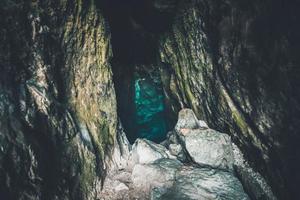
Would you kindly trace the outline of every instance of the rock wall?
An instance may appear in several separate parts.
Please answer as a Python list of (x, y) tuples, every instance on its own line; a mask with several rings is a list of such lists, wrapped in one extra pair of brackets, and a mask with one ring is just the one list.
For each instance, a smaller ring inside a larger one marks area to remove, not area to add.
[[(185, 107), (192, 108), (198, 117), (208, 122), (209, 126), (222, 132), (229, 132), (233, 140), (241, 148), (249, 163), (265, 177), (280, 199), (293, 199), (297, 194), (299, 178), (299, 128), (300, 123), (299, 74), (299, 31), (297, 26), (298, 18), (296, 0), (285, 2), (278, 0), (273, 1), (269, 0), (248, 2), (236, 0), (195, 0), (141, 1), (138, 5), (136, 0), (112, 10), (117, 1), (47, 0), (39, 1), (1, 0), (0, 5), (0, 149), (0, 196), (6, 199), (93, 199), (100, 188), (107, 170), (114, 161), (122, 165), (122, 152), (115, 144), (117, 130), (116, 100), (110, 62), (112, 55), (109, 26), (114, 33), (115, 61), (119, 67), (115, 71), (115, 83), (123, 85), (127, 91), (132, 81), (131, 70), (123, 66), (134, 64), (159, 66), (166, 102), (167, 112), (171, 126), (175, 124), (178, 110)], [(105, 9), (109, 25), (101, 14)], [(126, 103), (133, 99), (125, 97)], [(132, 45), (135, 50), (128, 50)], [(119, 102), (123, 100), (120, 94)], [(120, 156), (119, 160), (113, 156)]]
[(221, 131), (230, 132), (233, 139), (243, 151), (256, 169), (263, 174), (279, 197), (283, 199), (288, 199), (297, 194), (296, 182), (300, 181), (296, 171), (299, 167), (299, 158), (295, 152), (299, 152), (299, 112), (299, 67), (299, 59), (296, 55), (300, 48), (295, 42), (299, 42), (297, 24), (296, 2), (268, 1), (259, 1), (243, 2), (231, 0), (227, 1), (188, 0), (177, 5), (177, 13), (173, 21), (171, 30), (166, 32), (159, 40), (159, 59), (161, 63), (161, 74), (164, 85), (168, 109), (171, 116), (175, 116), (179, 109), (185, 107), (192, 108), (198, 117), (209, 122), (209, 126), (216, 128)]
[(110, 44), (110, 34), (101, 13), (93, 1), (73, 1), (65, 0), (27, 1), (5, 0), (0, 2), (0, 64), (1, 68), (0, 81), (0, 197), (6, 199), (93, 199), (104, 177), (109, 157), (115, 138), (117, 124), (116, 103), (111, 70), (109, 61), (112, 56)]

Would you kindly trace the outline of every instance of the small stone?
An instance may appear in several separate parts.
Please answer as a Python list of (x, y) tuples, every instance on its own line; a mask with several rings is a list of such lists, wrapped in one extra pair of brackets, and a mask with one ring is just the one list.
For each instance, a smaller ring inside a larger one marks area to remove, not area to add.
[(177, 144), (170, 144), (169, 147), (170, 153), (175, 156), (176, 156), (182, 152), (182, 148), (181, 145)]
[(178, 144), (179, 140), (178, 142), (177, 136), (175, 131), (169, 131), (167, 135), (167, 140), (169, 144), (174, 143), (174, 144)]
[(175, 128), (176, 131), (180, 131), (182, 129), (195, 129), (200, 128), (200, 126), (197, 118), (194, 113), (191, 109), (183, 109), (179, 112), (178, 116), (178, 120), (176, 125)]

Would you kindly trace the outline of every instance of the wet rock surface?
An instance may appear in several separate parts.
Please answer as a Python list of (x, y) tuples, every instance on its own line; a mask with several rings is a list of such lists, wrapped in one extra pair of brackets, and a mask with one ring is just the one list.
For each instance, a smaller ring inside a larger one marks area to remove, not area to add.
[(239, 148), (234, 144), (232, 144), (233, 148), (234, 156), (234, 168), (237, 176), (241, 182), (245, 190), (249, 195), (252, 199), (269, 199), (273, 200), (277, 199), (272, 190), (263, 177), (257, 172), (250, 167), (249, 163), (245, 160), (244, 156)]
[(298, 199), (299, 193), (295, 185), (299, 185), (300, 175), (295, 173), (299, 167), (299, 156), (294, 152), (300, 152), (298, 144), (300, 140), (299, 127), (300, 112), (299, 85), (300, 76), (299, 69), (300, 60), (296, 53), (300, 50), (298, 21), (300, 17), (295, 8), (300, 4), (293, 1), (285, 3), (279, 0), (259, 2), (258, 1), (240, 2), (232, 0), (221, 1), (215, 0), (191, 0), (179, 3), (175, 18), (172, 22), (172, 28), (160, 37), (159, 44), (159, 50), (161, 65), (161, 73), (169, 114), (171, 120), (175, 120), (178, 111), (185, 107), (191, 108), (198, 117), (206, 121), (210, 127), (229, 134), (245, 155), (250, 164), (263, 174), (279, 196), (283, 199)]
[(167, 149), (163, 146), (159, 144), (157, 144), (148, 140), (141, 139), (137, 139), (135, 143), (134, 143), (132, 147), (131, 158), (130, 158), (134, 165), (135, 163), (144, 164), (150, 163), (162, 158), (171, 158), (173, 157)]
[(105, 176), (106, 164), (116, 139), (117, 123), (116, 103), (111, 70), (109, 62), (112, 56), (109, 33), (102, 15), (94, 3), (88, 2), (63, 0), (53, 1), (15, 1), (5, 0), (0, 2), (0, 66), (1, 70), (0, 83), (0, 198), (9, 200), (20, 199), (94, 199), (97, 190)]
[[(184, 143), (179, 140), (175, 140), (165, 141), (171, 146), (177, 145), (181, 147), (181, 152), (191, 159), (190, 150), (201, 155), (206, 154), (205, 161), (205, 165), (201, 165), (192, 159), (183, 161), (174, 157), (168, 156), (171, 149), (158, 144), (155, 144), (145, 139), (138, 139), (133, 145), (131, 156), (137, 154), (136, 149), (142, 149), (143, 154), (138, 155), (145, 158), (140, 162), (133, 163), (129, 157), (127, 167), (110, 172), (107, 179), (104, 183), (103, 190), (99, 193), (100, 199), (149, 199), (153, 200), (184, 199), (188, 200), (211, 199), (249, 199), (249, 193), (254, 198), (276, 199), (269, 187), (261, 176), (248, 166), (244, 164), (240, 151), (236, 149), (234, 155), (230, 139), (226, 141), (223, 145), (215, 147), (214, 144), (218, 144), (219, 140), (214, 140), (215, 135), (223, 136), (225, 134), (214, 131), (212, 135), (202, 132), (202, 138), (206, 138), (201, 145), (194, 146), (189, 143)], [(198, 121), (191, 109), (184, 109), (179, 115), (178, 124), (174, 127), (179, 127), (188, 129), (192, 127), (194, 131), (206, 131), (211, 129), (192, 126), (188, 122), (190, 122), (194, 123)], [(213, 155), (219, 155), (219, 151), (226, 152), (230, 148), (229, 158), (224, 155), (218, 158), (222, 161), (226, 161), (226, 164), (230, 163), (230, 169), (228, 165), (216, 164), (216, 159)], [(233, 166), (246, 170), (253, 171), (239, 180), (240, 177), (233, 170)], [(248, 194), (243, 190), (244, 182), (246, 184)], [(208, 151), (204, 150), (209, 146), (213, 148)], [(150, 158), (147, 155), (158, 155)], [(251, 182), (245, 182), (251, 177)], [(189, 115), (182, 115), (182, 113), (189, 113)], [(183, 124), (182, 120), (188, 123)], [(189, 120), (192, 115), (193, 120)], [(176, 134), (175, 129), (172, 133)], [(261, 181), (262, 185), (257, 183)], [(147, 151), (153, 152), (148, 154)]]
[(151, 199), (163, 199), (165, 200), (170, 199), (174, 199), (178, 200), (183, 199), (189, 200), (187, 199), (196, 200), (201, 199), (205, 200), (212, 199), (234, 199), (249, 200), (248, 195), (244, 191), (242, 186), (238, 179), (231, 173), (208, 168), (190, 168), (186, 167), (181, 169), (176, 176), (176, 180), (173, 186), (169, 189), (164, 191), (160, 194), (156, 192), (155, 196)]

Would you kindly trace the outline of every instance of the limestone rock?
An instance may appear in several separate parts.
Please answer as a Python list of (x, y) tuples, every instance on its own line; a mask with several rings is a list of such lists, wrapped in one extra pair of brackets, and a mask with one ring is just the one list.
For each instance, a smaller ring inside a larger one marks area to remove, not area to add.
[(167, 134), (167, 140), (166, 138), (167, 144), (179, 144), (178, 135), (177, 137), (176, 131), (169, 131)]
[(198, 120), (199, 126), (202, 128), (209, 128), (209, 127), (206, 122), (202, 120)]
[(239, 148), (234, 144), (232, 144), (233, 148), (234, 156), (234, 168), (236, 173), (244, 187), (247, 192), (251, 198), (252, 199), (260, 199), (275, 200), (277, 199), (275, 195), (273, 193), (270, 187), (267, 183), (265, 179), (261, 176), (261, 174), (252, 169), (246, 160), (245, 160), (243, 155)]
[(179, 155), (182, 151), (182, 149), (181, 145), (177, 144), (170, 144), (169, 147), (170, 153), (175, 156)]
[(116, 141), (114, 145), (113, 153), (110, 160), (108, 161), (110, 169), (110, 171), (124, 169), (128, 166), (128, 162), (130, 155), (131, 146), (127, 138), (122, 126), (120, 122), (119, 123), (118, 128), (115, 141)]
[[(106, 178), (106, 179), (103, 186), (99, 192), (98, 196), (99, 196), (101, 200), (108, 200), (125, 199), (130, 199), (129, 194), (130, 187), (127, 185), (116, 177), (112, 176), (110, 176)], [(120, 174), (115, 174), (118, 175)]]
[(139, 189), (147, 192), (150, 194), (151, 189), (155, 188), (156, 187), (171, 187), (175, 179), (175, 176), (177, 171), (182, 165), (179, 161), (170, 159), (161, 159), (149, 165), (147, 165), (137, 164), (134, 168), (132, 173), (132, 177), (133, 185)]
[(131, 155), (131, 167), (135, 164), (139, 163), (140, 164), (148, 164), (153, 162), (159, 159), (164, 158), (172, 158), (174, 159), (175, 157), (171, 155), (169, 151), (163, 146), (150, 141), (145, 139), (137, 139), (135, 143), (133, 145)]
[(205, 128), (201, 127), (198, 120), (192, 110), (188, 109), (184, 109), (179, 112), (178, 116), (178, 120), (176, 125), (175, 130), (180, 141), (179, 142), (183, 147), (189, 155), (194, 162), (202, 166), (208, 166), (225, 170), (233, 170), (233, 164), (234, 160), (230, 137), (226, 134), (221, 133), (212, 129), (208, 129), (206, 123), (201, 122), (202, 126), (206, 126)]
[(125, 190), (129, 190), (129, 189), (124, 183), (120, 183), (115, 187), (115, 191), (117, 192)]
[(193, 200), (209, 200), (213, 199), (218, 200), (231, 200), (235, 199), (242, 200), (249, 200), (249, 198), (244, 191), (242, 186), (238, 179), (231, 173), (220, 170), (211, 169), (207, 168), (183, 168), (177, 175), (173, 187), (168, 189), (155, 189), (152, 193), (152, 199), (161, 200), (167, 200), (171, 199), (178, 200), (186, 199)]
[(184, 151), (183, 150), (182, 146), (179, 144), (170, 144), (169, 146), (169, 150), (171, 154), (177, 157), (177, 159), (183, 162), (187, 161), (186, 160), (186, 156)]
[(234, 163), (233, 150), (231, 144), (231, 138), (227, 135), (211, 129), (207, 129), (203, 130), (199, 129), (192, 130), (188, 129), (181, 129), (180, 133), (179, 131), (181, 141), (184, 147), (194, 162), (202, 166), (212, 166), (210, 167), (226, 170), (233, 170), (233, 161)]
[(195, 129), (200, 128), (200, 125), (198, 120), (194, 113), (191, 109), (183, 109), (179, 112), (178, 116), (178, 120), (176, 125), (175, 128), (176, 131), (180, 131), (182, 128), (191, 129)]

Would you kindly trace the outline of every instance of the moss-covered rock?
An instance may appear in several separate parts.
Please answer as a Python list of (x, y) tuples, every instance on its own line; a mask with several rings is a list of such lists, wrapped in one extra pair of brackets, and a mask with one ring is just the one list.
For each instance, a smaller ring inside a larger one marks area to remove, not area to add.
[(295, 92), (299, 83), (299, 74), (297, 68), (300, 62), (295, 53), (300, 46), (294, 43), (299, 40), (295, 35), (299, 34), (296, 20), (295, 2), (285, 3), (278, 1), (250, 2), (222, 1), (190, 0), (180, 3), (177, 7), (177, 13), (172, 23), (172, 28), (161, 36), (159, 40), (159, 55), (161, 63), (161, 72), (168, 110), (171, 116), (175, 116), (179, 109), (185, 107), (192, 108), (199, 118), (209, 122), (209, 126), (225, 132), (230, 132), (234, 141), (238, 143), (253, 166), (264, 175), (280, 198), (285, 199), (297, 194), (297, 190), (294, 186), (300, 181), (300, 177), (294, 174), (294, 169), (299, 168), (299, 160), (295, 152), (299, 152), (299, 145), (294, 141), (299, 141), (299, 96)]
[(1, 71), (0, 80), (0, 111), (0, 121), (1, 127), (0, 138), (0, 197), (6, 199), (93, 199), (101, 186), (107, 166), (107, 162), (113, 146), (116, 132), (117, 120), (115, 94), (109, 61), (112, 56), (110, 41), (110, 34), (100, 10), (96, 6), (94, 1), (80, 1), (60, 0), (56, 1), (7, 1), (1, 2), (0, 39), (1, 43), (0, 58)]

